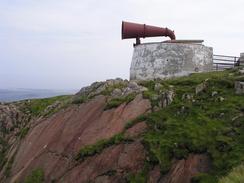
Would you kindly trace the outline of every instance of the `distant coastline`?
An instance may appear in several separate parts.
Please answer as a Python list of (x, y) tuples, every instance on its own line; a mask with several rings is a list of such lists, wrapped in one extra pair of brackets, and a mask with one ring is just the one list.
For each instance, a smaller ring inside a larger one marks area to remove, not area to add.
[(69, 95), (74, 94), (79, 91), (77, 90), (58, 90), (40, 89), (0, 89), (0, 102), (10, 102), (23, 100), (28, 99), (45, 98), (62, 95)]

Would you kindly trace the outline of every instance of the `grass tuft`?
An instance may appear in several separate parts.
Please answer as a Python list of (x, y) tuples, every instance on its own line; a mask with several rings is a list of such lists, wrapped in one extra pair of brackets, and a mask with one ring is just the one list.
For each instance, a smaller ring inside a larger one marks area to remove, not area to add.
[(85, 158), (89, 156), (93, 156), (94, 154), (99, 153), (104, 149), (112, 145), (118, 144), (125, 140), (123, 133), (115, 135), (112, 137), (113, 138), (100, 140), (94, 144), (85, 146), (86, 147), (81, 148), (78, 154), (75, 159), (78, 161), (78, 160), (82, 161)]
[(48, 111), (48, 114), (44, 114), (44, 112), (47, 112), (47, 111), (44, 111), (48, 108), (47, 107), (55, 103), (56, 102), (61, 102), (62, 104), (62, 106), (64, 106), (70, 102), (71, 96), (58, 96), (56, 97), (47, 98), (41, 99), (33, 99), (28, 102), (26, 108), (25, 106), (25, 110), (29, 111), (33, 116), (48, 115), (52, 114), (58, 110), (60, 108), (54, 108), (49, 111)]
[(21, 139), (23, 139), (27, 134), (29, 130), (29, 127), (25, 127), (21, 129), (19, 133), (20, 140)]
[(234, 168), (228, 175), (220, 179), (219, 183), (243, 183), (244, 181), (244, 165), (242, 164), (240, 165), (239, 166)]
[(107, 102), (106, 106), (105, 106), (104, 110), (107, 110), (118, 107), (119, 106), (124, 103), (128, 104), (130, 101), (131, 103), (132, 99), (133, 101), (136, 95), (134, 94), (130, 94), (124, 97), (114, 98)]
[(38, 169), (33, 170), (30, 175), (25, 178), (24, 183), (43, 183), (44, 181), (44, 171), (42, 169), (38, 168)]

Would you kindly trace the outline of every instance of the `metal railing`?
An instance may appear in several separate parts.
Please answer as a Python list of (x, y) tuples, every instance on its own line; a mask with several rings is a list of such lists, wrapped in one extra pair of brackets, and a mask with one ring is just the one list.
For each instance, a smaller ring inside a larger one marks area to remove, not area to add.
[(236, 66), (238, 66), (240, 61), (239, 60), (240, 57), (233, 56), (217, 55), (213, 55), (213, 70), (223, 70), (228, 68), (232, 68)]

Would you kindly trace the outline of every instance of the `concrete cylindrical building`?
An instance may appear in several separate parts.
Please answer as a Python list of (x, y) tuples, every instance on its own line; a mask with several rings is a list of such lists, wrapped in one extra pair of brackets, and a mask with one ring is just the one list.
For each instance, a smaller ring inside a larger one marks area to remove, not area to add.
[(131, 65), (130, 72), (130, 80), (146, 80), (158, 78), (168, 78), (178, 76), (182, 76), (197, 72), (208, 72), (212, 70), (213, 64), (213, 50), (211, 47), (207, 47), (201, 44), (185, 43), (167, 43), (162, 42), (158, 43), (148, 43), (142, 44), (135, 46)]

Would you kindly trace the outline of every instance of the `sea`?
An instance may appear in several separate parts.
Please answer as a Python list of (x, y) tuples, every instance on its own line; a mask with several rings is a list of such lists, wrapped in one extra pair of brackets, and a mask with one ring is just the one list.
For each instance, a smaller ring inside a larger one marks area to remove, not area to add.
[(28, 99), (46, 98), (63, 95), (70, 95), (74, 94), (79, 91), (77, 90), (59, 90), (41, 89), (0, 89), (0, 102), (10, 102), (23, 100)]

